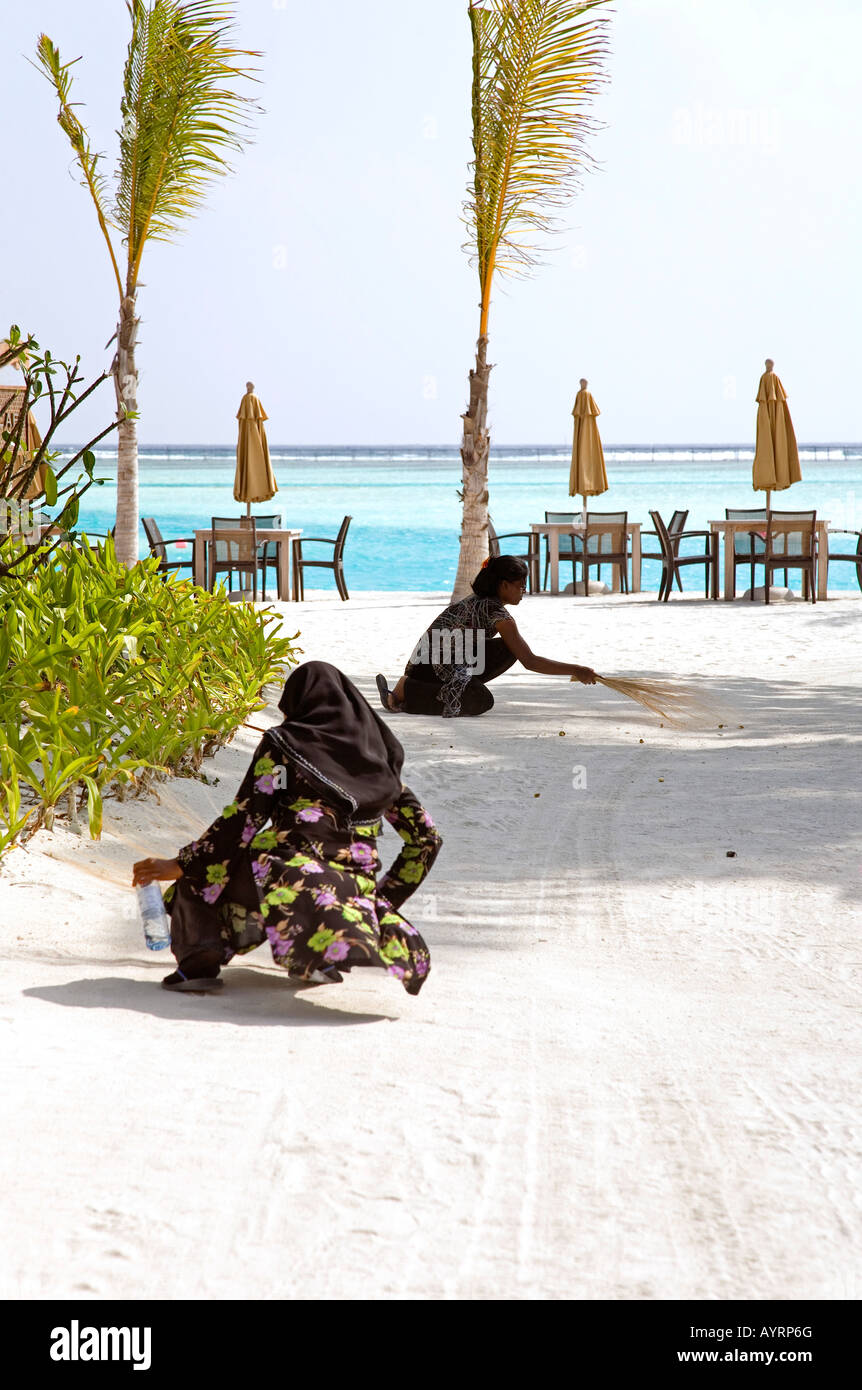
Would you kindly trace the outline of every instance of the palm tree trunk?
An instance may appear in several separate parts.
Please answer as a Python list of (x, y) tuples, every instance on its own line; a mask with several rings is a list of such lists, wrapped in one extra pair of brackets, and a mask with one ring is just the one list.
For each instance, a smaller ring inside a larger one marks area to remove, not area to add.
[(451, 603), (470, 593), (470, 583), (489, 554), (488, 537), (488, 464), (490, 437), (487, 428), (488, 383), (491, 367), (486, 361), (488, 338), (483, 335), (477, 341), (476, 368), (469, 373), (469, 407), (463, 416), (462, 457), (462, 498), (463, 506), (459, 561)]
[(121, 421), (118, 431), (117, 509), (115, 535), (115, 545), (118, 558), (130, 568), (138, 559), (139, 506), (138, 501), (138, 449), (136, 420), (128, 417), (127, 412), (137, 412), (137, 376), (135, 356), (138, 321), (135, 315), (136, 304), (134, 295), (128, 295), (121, 301), (117, 340), (117, 351), (113, 366), (118, 412)]

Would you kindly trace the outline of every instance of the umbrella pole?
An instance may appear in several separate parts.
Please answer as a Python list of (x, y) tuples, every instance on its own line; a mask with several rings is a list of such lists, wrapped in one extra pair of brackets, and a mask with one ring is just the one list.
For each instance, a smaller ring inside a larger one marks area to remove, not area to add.
[[(589, 584), (589, 571), (585, 561), (583, 567), (583, 590), (584, 596), (588, 596)], [(587, 519), (587, 498), (585, 493), (581, 494), (582, 500), (582, 513), (581, 522), (586, 531)], [(586, 553), (586, 537), (585, 533), (582, 542)]]

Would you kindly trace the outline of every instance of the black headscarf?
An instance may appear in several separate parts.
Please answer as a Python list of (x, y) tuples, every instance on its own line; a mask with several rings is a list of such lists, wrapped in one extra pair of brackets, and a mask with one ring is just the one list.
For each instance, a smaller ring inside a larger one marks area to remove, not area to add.
[(349, 679), (340, 670), (326, 662), (310, 661), (294, 670), (287, 681), (278, 706), (285, 716), (284, 723), (267, 731), (281, 753), (295, 763), (301, 772), (330, 797), (334, 797), (350, 811), (372, 819), (395, 802), (401, 790), (401, 772), (404, 756), (403, 747)]

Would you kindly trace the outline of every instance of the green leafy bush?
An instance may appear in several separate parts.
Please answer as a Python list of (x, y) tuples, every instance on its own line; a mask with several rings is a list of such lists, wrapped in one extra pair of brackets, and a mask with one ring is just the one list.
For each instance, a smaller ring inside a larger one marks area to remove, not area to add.
[[(277, 614), (230, 602), (223, 591), (211, 594), (184, 580), (160, 578), (152, 558), (129, 569), (117, 561), (111, 539), (92, 549), (84, 542), (54, 551), (49, 563), (37, 563), (18, 579), (15, 569), (0, 578), (0, 853), (21, 835), (52, 824), (56, 809), (64, 800), (75, 822), (79, 799), (86, 794), (89, 829), (94, 838), (100, 834), (104, 792), (142, 791), (158, 776), (198, 773), (203, 759), (227, 742), (253, 710), (263, 707), (262, 689), (298, 660), (294, 639), (269, 634)], [(0, 543), (0, 564), (6, 551), (24, 543), (11, 537)]]

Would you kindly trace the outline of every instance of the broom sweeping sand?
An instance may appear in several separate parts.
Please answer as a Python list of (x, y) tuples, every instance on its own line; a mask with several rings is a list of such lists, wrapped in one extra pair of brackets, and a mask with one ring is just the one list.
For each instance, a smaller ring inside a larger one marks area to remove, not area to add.
[[(355, 972), (343, 985), (317, 989), (288, 984), (263, 949), (227, 967), (221, 996), (172, 996), (157, 987), (172, 961), (145, 952), (128, 882), (136, 857), (172, 854), (231, 799), (258, 735), (247, 728), (206, 767), (216, 786), (185, 779), (161, 785), (161, 801), (109, 802), (103, 841), (41, 832), (0, 873), (4, 1114), (7, 1153), (2, 1282), (3, 1297), (285, 1297), (455, 1299), (858, 1299), (862, 1294), (859, 1242), (859, 758), (858, 599), (762, 606), (644, 597), (528, 598), (518, 617), (528, 642), (614, 677), (680, 682), (734, 708), (733, 725), (675, 728), (614, 690), (534, 676), (517, 667), (495, 682), (496, 709), (474, 720), (391, 717), (406, 750), (405, 773), (445, 837), (436, 868), (409, 907), (433, 954), (430, 980), (417, 1000), (379, 972)], [(337, 662), (373, 701), (375, 671), (399, 675), (416, 635), (444, 605), (445, 595), (363, 594), (343, 604), (324, 594), (282, 609), (288, 633), (300, 629), (305, 656)]]

